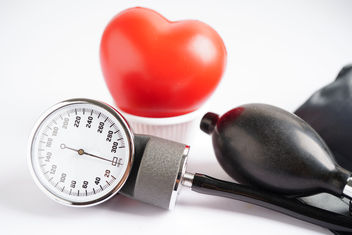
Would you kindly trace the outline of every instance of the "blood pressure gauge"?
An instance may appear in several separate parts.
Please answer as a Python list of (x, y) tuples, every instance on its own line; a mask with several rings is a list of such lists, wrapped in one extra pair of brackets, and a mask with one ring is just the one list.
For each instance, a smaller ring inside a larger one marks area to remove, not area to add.
[(31, 137), (29, 161), (33, 175), (40, 188), (52, 198), (66, 205), (79, 206), (95, 205), (104, 201), (111, 197), (119, 191), (126, 181), (131, 171), (134, 153), (133, 135), (124, 119), (118, 112), (108, 105), (93, 100), (83, 99), (64, 101), (54, 106), (44, 114), (37, 124)]

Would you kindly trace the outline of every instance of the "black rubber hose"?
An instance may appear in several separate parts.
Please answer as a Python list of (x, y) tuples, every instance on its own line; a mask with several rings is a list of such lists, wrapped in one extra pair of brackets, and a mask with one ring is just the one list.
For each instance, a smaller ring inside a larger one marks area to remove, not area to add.
[[(274, 210), (301, 220), (321, 226), (325, 228), (342, 232), (352, 232), (352, 218), (350, 217), (339, 214), (304, 204), (296, 199), (287, 198), (279, 195), (268, 192), (255, 189), (249, 186), (239, 184), (216, 179), (203, 174), (195, 173), (193, 181), (192, 190), (199, 193), (224, 197), (246, 202), (263, 207)], [(346, 234), (337, 232), (336, 234)]]

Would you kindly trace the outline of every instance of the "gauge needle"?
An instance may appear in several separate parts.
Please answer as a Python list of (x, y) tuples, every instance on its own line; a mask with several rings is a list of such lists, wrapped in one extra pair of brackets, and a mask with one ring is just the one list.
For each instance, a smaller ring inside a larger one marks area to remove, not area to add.
[(80, 155), (86, 155), (96, 158), (110, 162), (111, 162), (113, 161), (106, 158), (100, 157), (93, 154), (88, 153), (83, 150), (84, 149), (79, 149), (77, 150), (69, 147), (64, 144), (61, 144), (60, 147), (62, 149), (68, 149), (76, 152)]

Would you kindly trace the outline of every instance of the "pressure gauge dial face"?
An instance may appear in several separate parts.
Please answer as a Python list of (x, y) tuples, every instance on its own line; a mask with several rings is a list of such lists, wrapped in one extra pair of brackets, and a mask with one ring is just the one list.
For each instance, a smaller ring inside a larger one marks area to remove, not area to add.
[(98, 204), (106, 200), (116, 194), (126, 181), (132, 165), (133, 157), (133, 136), (126, 122), (118, 112), (109, 106), (93, 100), (83, 99), (76, 99), (63, 102), (53, 107), (45, 113), (38, 123), (31, 136), (29, 162), (34, 178), (40, 187), (52, 198), (64, 204), (76, 206), (86, 206)]

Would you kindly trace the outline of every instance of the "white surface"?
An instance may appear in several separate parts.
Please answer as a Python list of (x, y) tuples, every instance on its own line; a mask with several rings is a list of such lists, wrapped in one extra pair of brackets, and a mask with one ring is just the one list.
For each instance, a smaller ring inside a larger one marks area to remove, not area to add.
[[(37, 118), (51, 105), (67, 98), (84, 97), (97, 99), (113, 103), (101, 75), (98, 53), (100, 37), (105, 26), (111, 18), (121, 10), (137, 5), (153, 8), (171, 20), (186, 19), (199, 19), (214, 27), (224, 39), (228, 53), (227, 71), (219, 87), (209, 102), (210, 110), (221, 113), (242, 103), (255, 102), (265, 102), (293, 111), (315, 90), (333, 80), (341, 67), (352, 61), (352, 1), (346, 1), (196, 1), (134, 1), (5, 1), (0, 3), (0, 90), (1, 106), (0, 118), (1, 124), (0, 189), (0, 218), (1, 234), (98, 234), (167, 234), (192, 233), (216, 234), (330, 234), (327, 230), (262, 208), (231, 200), (202, 195), (186, 190), (180, 194), (175, 211), (164, 211), (123, 197), (115, 198), (100, 206), (81, 209), (64, 207), (48, 199), (36, 186), (30, 177), (26, 161), (28, 135)], [(229, 179), (216, 162), (209, 137), (198, 131), (190, 153), (189, 170), (205, 173), (224, 179)]]

